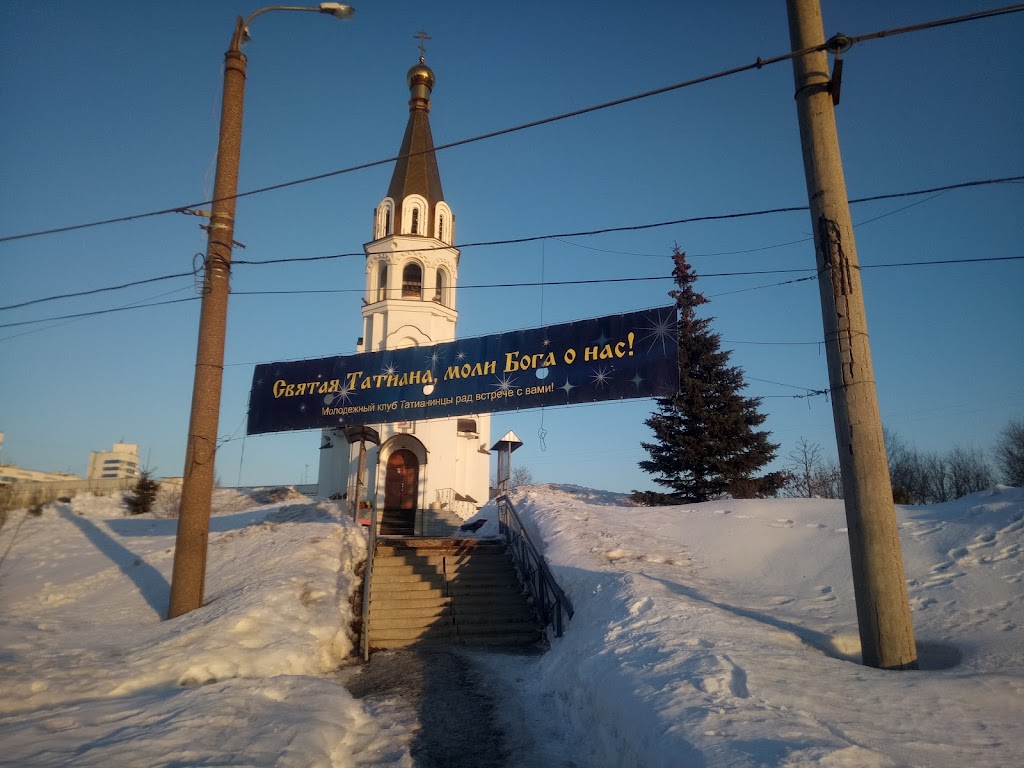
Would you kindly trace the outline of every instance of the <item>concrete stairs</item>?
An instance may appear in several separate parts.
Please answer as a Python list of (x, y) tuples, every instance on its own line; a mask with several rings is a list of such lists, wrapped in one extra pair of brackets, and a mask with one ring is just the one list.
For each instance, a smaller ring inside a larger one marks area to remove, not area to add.
[(411, 510), (383, 510), (381, 513), (381, 518), (379, 527), (381, 535), (388, 536), (402, 536), (406, 535), (410, 536), (415, 534), (414, 526), (415, 522), (415, 512)]
[(370, 650), (377, 650), (427, 644), (458, 644), (476, 646), (515, 647), (535, 646), (543, 636), (539, 623), (506, 552), (504, 542), (499, 540), (443, 538), (383, 539), (378, 540), (374, 557), (370, 596), (368, 639)]
[(466, 520), (448, 509), (442, 508), (429, 508), (420, 511), (419, 530), (418, 535), (428, 537), (460, 537), (459, 528)]
[(459, 528), (465, 521), (455, 513), (446, 509), (429, 508), (415, 511), (407, 510), (382, 510), (378, 533), (383, 536), (409, 536), (446, 537), (459, 535)]

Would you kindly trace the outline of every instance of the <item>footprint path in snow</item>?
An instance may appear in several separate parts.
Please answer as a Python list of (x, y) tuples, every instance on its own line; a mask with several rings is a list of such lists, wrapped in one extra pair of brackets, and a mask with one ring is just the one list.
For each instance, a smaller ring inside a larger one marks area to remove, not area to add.
[(500, 691), (490, 678), (485, 667), (474, 662), (474, 656), (449, 647), (418, 648), (375, 653), (368, 664), (347, 674), (341, 681), (354, 697), (366, 701), (372, 711), (403, 711), (411, 732), (408, 748), (415, 765), (425, 768), (499, 768), (530, 763), (530, 755), (519, 754), (503, 728), (499, 699)]
[[(682, 644), (693, 650), (679, 668), (673, 671), (671, 686), (684, 686), (695, 690), (705, 697), (707, 705), (721, 709), (735, 707), (735, 699), (746, 699), (750, 697), (745, 669), (736, 663), (726, 654), (715, 650), (715, 643), (703, 637), (694, 636), (680, 639)], [(605, 636), (609, 644), (613, 644), (616, 654), (628, 650), (637, 650), (657, 638), (657, 634), (648, 634), (643, 631), (665, 621), (666, 617), (652, 610), (655, 606), (655, 600), (648, 595), (635, 600), (628, 605), (629, 618), (620, 623)]]
[[(967, 544), (950, 549), (946, 554), (948, 559), (932, 565), (926, 578), (910, 580), (909, 586), (922, 589), (928, 589), (947, 586), (967, 574), (967, 569), (996, 563), (1017, 558), (1021, 553), (1020, 543), (1009, 540), (1011, 536), (1024, 528), (1024, 514), (1018, 514), (1008, 524), (994, 531), (985, 531), (978, 534)], [(947, 525), (929, 523), (924, 526), (912, 528), (910, 532), (914, 540), (921, 541), (945, 529)], [(1024, 578), (1024, 571), (1002, 576), (1011, 583), (1020, 583)], [(918, 607), (933, 605), (937, 601), (930, 599), (919, 599)]]

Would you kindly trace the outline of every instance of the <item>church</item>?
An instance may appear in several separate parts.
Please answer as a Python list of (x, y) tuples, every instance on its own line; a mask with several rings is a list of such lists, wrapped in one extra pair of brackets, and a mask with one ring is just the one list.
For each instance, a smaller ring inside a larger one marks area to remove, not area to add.
[[(374, 209), (371, 240), (364, 245), (366, 282), (362, 308), (363, 332), (355, 350), (359, 353), (428, 346), (456, 339), (459, 251), (455, 246), (455, 215), (444, 198), (429, 121), (434, 75), (422, 56), (406, 75), (410, 93), (408, 122), (387, 194)], [(344, 498), (362, 509), (375, 508), (401, 532), (421, 531), (428, 516), (451, 513), (466, 519), (488, 500), (490, 461), (490, 413), (339, 429), (322, 430), (317, 495), (323, 498)]]

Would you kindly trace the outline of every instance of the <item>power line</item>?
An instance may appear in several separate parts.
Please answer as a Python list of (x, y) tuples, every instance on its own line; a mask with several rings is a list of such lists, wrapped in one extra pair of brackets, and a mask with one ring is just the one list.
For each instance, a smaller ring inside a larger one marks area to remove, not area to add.
[[(423, 154), (437, 152), (557, 122), (731, 76), (828, 49), (828, 43), (763, 59), (759, 56), (754, 62), (602, 103), (436, 146), (429, 150), (398, 155), (353, 166), (254, 189), (228, 197), (204, 201), (137, 214), (1, 237), (0, 243), (118, 223), (172, 213), (193, 214), (193, 209), (222, 200), (238, 199), (363, 170)], [(1024, 10), (1024, 3), (1010, 6), (855, 36), (846, 36), (852, 43), (893, 36), (1014, 13)]]
[(87, 312), (76, 313), (34, 320), (20, 321), (0, 324), (0, 328), (16, 327), (58, 320), (75, 319), (132, 310), (180, 303), (198, 300), (198, 296), (184, 298), (144, 304), (104, 309)]
[[(365, 252), (348, 252), (336, 254), (306, 257), (285, 257), (261, 260), (233, 259), (231, 265), (267, 265), (271, 264), (309, 262), (322, 261), (361, 256), (365, 256)], [(453, 247), (464, 247), (462, 246), (432, 246), (432, 247), (416, 249), (404, 249), (403, 252), (415, 252), (439, 250), (449, 250)]]
[[(704, 215), (651, 223), (628, 225), (564, 233), (553, 233), (496, 240), (462, 243), (451, 246), (434, 246), (423, 248), (402, 250), (407, 253), (424, 252), (454, 248), (461, 249), (528, 243), (541, 240), (588, 236), (621, 232), (638, 231), (669, 226), (702, 222), (730, 220), (786, 213), (809, 211), (808, 205), (797, 205), (731, 213)], [(922, 195), (959, 189), (1024, 180), (1024, 175), (998, 178), (975, 180), (930, 188), (851, 199), (848, 203), (853, 204)], [(353, 252), (319, 257), (281, 258), (266, 260), (237, 260), (232, 263), (253, 265), (287, 263), (293, 261), (313, 261), (365, 255)]]
[[(623, 283), (671, 280), (671, 275), (573, 280), (475, 284), (461, 285), (457, 289), (488, 289)], [(199, 296), (169, 301), (116, 308), (1, 324), (0, 328), (15, 327), (59, 320), (80, 318), (116, 312), (196, 300)], [(987, 257), (880, 264), (874, 265), (860, 265), (858, 269), (913, 267), (954, 264), (996, 262), (1024, 260), (1024, 256)], [(250, 291), (233, 291), (232, 295), (244, 296), (271, 295), (297, 295), (363, 293), (363, 288), (346, 289), (309, 289)], [(697, 276), (702, 278), (747, 276), (762, 274), (777, 274), (799, 272), (817, 272), (811, 269), (787, 269), (740, 272), (704, 273)], [(711, 298), (816, 280), (817, 274), (805, 277), (715, 294), (708, 294), (706, 298)]]
[[(688, 258), (698, 258), (748, 254), (770, 250), (811, 241), (812, 237), (808, 236), (795, 240), (770, 245), (732, 251), (700, 253), (687, 252)], [(662, 259), (671, 258), (671, 254), (659, 254), (628, 252), (609, 249), (604, 249), (564, 240), (559, 237), (552, 238), (571, 246), (597, 252), (618, 255), (646, 257)], [(883, 214), (853, 224), (855, 228), (886, 218), (927, 202), (944, 194), (946, 190), (932, 195), (924, 200), (914, 202)]]
[[(538, 287), (639, 282), (673, 279), (671, 275), (567, 280), (554, 280), (529, 282), (473, 284), (459, 285), (457, 290), (470, 289), (520, 288)], [(300, 289), (257, 291), (234, 291), (232, 295), (286, 295), (319, 294), (364, 293), (365, 288), (352, 288), (350, 289)], [(699, 277), (708, 278), (803, 272), (816, 272), (815, 269), (801, 268), (799, 269), (767, 270), (721, 273), (703, 273)]]
[[(850, 42), (853, 43), (893, 36), (977, 20), (1015, 13), (1024, 10), (1024, 4), (1017, 4), (1009, 6), (980, 11), (912, 25), (855, 36), (847, 36)], [(828, 43), (823, 46), (827, 49)]]
[(774, 342), (743, 340), (730, 340), (722, 339), (721, 344), (740, 345), (754, 345), (777, 346), (799, 346), (812, 345), (819, 346), (825, 343), (824, 339), (816, 341), (780, 341)]
[[(41, 320), (32, 322), (48, 322), (52, 320), (64, 320), (41, 328), (36, 328), (0, 337), (0, 342), (6, 341), (23, 336), (46, 331), (69, 324), (80, 318), (72, 317), (59, 317)], [(122, 311), (128, 309), (152, 306), (152, 301), (187, 290), (191, 290), (191, 287), (176, 289), (133, 301), (114, 308), (108, 311)]]
[(986, 257), (942, 260), (933, 260), (914, 262), (904, 262), (877, 264), (870, 265), (862, 264), (857, 267), (862, 270), (866, 269), (908, 267), (927, 266), (949, 264), (995, 262), (1023, 260), (1024, 256), (1010, 256), (1006, 257)]
[[(1024, 180), (1024, 176), (975, 180), (946, 185), (941, 187), (884, 194), (850, 200), (850, 204), (936, 193), (940, 194), (950, 190), (1013, 182)], [(616, 231), (623, 231), (631, 227), (623, 227), (566, 234), (548, 234), (508, 240), (498, 240), (459, 244), (452, 246), (434, 246), (416, 249), (408, 249), (403, 252), (416, 253), (454, 248), (485, 247), (548, 239), (560, 240), (567, 237), (596, 235)], [(2, 311), (60, 299), (122, 289), (145, 283), (193, 275), (193, 272), (171, 274), (92, 290), (45, 297), (7, 306), (0, 307)], [(364, 256), (364, 252), (347, 252), (327, 255), (304, 257), (283, 257), (263, 260), (235, 259), (231, 265), (263, 265), (312, 262)], [(808, 210), (806, 206), (725, 214), (641, 225), (635, 225), (639, 228), (651, 228), (698, 221), (759, 216), (772, 212), (787, 212)], [(796, 241), (740, 251), (695, 255), (704, 256), (731, 255), (775, 248), (807, 241), (810, 237)], [(891, 215), (918, 204), (918, 202), (883, 215)], [(591, 247), (573, 243), (567, 243), (578, 247), (591, 249)], [(861, 224), (877, 220), (881, 216), (866, 221)], [(642, 254), (621, 254), (626, 255), (646, 255)]]
[(393, 156), (315, 175), (250, 190), (228, 197), (202, 201), (143, 213), (1, 237), (0, 243), (130, 221), (172, 213), (192, 214), (194, 209), (225, 200), (238, 199), (363, 170), (417, 156), (441, 151), (513, 133), (610, 108), (675, 90), (699, 84), (787, 60), (796, 56), (822, 50), (824, 45), (767, 59), (758, 58), (754, 63), (726, 70), (599, 104), (436, 146), (431, 149)]
[(177, 278), (194, 276), (194, 272), (177, 273), (139, 280), (106, 287), (45, 297), (5, 306), (0, 306), (0, 311), (16, 309), (61, 299), (92, 295), (104, 292), (108, 292), (141, 285)]
[(746, 288), (706, 295), (708, 299), (724, 296), (783, 286), (809, 281), (817, 280), (817, 274), (808, 277), (800, 278), (773, 283), (754, 286)]

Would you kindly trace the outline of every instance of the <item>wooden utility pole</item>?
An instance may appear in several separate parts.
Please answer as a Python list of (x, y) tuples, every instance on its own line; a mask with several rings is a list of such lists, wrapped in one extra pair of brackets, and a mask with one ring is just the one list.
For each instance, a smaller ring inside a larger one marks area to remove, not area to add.
[[(843, 485), (863, 664), (884, 669), (917, 669), (917, 656), (897, 524), (873, 373), (859, 268), (836, 128), (827, 53), (820, 50), (793, 58), (795, 93), (815, 246), (834, 420)], [(795, 52), (825, 44), (819, 0), (787, 0), (791, 47)]]

